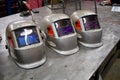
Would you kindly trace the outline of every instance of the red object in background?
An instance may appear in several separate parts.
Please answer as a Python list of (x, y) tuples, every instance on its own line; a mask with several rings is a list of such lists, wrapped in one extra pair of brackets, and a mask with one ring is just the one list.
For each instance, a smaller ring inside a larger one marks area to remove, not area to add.
[(26, 6), (30, 9), (34, 9), (37, 8), (42, 7), (42, 1), (44, 0), (28, 0), (26, 5), (28, 5)]

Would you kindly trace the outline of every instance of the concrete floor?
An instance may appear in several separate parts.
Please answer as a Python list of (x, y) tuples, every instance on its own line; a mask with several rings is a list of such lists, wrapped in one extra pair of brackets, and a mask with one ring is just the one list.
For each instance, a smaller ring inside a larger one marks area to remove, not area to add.
[(110, 70), (107, 74), (104, 80), (120, 80), (120, 59), (117, 59), (110, 69)]

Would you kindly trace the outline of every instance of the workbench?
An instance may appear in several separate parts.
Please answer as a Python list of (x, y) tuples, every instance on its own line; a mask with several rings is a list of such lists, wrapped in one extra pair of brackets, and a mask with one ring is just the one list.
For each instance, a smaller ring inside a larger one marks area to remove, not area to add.
[[(108, 63), (108, 61), (112, 59), (113, 56), (117, 56), (116, 50), (116, 46), (119, 40), (119, 37), (115, 36), (112, 31), (107, 30), (103, 30), (103, 37), (102, 35), (103, 46), (102, 46), (98, 48), (87, 48), (81, 45), (79, 45), (80, 49), (78, 52), (72, 55), (66, 56), (59, 54), (52, 50), (46, 46), (46, 51), (47, 59), (46, 63), (41, 66), (37, 67), (38, 68), (28, 70), (19, 68), (12, 60), (6, 48), (5, 47), (6, 43), (5, 42), (5, 32), (6, 28), (9, 23), (17, 20), (26, 19), (31, 19), (31, 16), (30, 18), (22, 17), (18, 16), (20, 15), (19, 13), (13, 15), (1, 18), (0, 19), (0, 34), (2, 34), (2, 38), (3, 38), (2, 42), (0, 44), (0, 80), (88, 80), (97, 72), (101, 74), (105, 67)], [(34, 14), (33, 16), (38, 26), (42, 26), (41, 24), (43, 17), (52, 13), (47, 7), (43, 7), (38, 10), (41, 11), (37, 14)]]

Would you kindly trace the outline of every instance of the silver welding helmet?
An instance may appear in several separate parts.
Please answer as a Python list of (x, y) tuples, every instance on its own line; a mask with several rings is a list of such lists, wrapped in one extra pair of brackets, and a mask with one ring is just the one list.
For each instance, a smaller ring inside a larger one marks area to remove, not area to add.
[(72, 54), (78, 51), (79, 49), (77, 42), (77, 33), (76, 33), (74, 28), (69, 17), (67, 15), (63, 14), (52, 14), (50, 15), (45, 17), (43, 22), (44, 26), (44, 31), (46, 35), (46, 44), (51, 48), (57, 52), (61, 54), (68, 55)]
[(32, 20), (21, 20), (19, 21), (13, 22), (8, 25), (6, 29), (6, 42), (8, 49), (10, 55), (15, 62), (19, 67), (29, 69), (29, 68), (33, 68), (37, 67), (41, 65), (46, 61), (45, 50), (44, 51), (45, 45), (42, 39), (41, 33), (39, 29)]
[(75, 12), (70, 16), (72, 17), (70, 17), (76, 30), (78, 37), (78, 39), (79, 43), (87, 47), (96, 48), (94, 47), (99, 47), (103, 45), (102, 40), (102, 28), (100, 26), (97, 16), (97, 14), (91, 11), (87, 10), (80, 10)]

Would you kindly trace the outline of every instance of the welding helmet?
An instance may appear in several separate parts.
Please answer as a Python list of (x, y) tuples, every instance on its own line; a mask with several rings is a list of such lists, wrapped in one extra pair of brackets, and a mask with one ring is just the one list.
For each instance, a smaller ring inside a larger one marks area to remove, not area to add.
[(63, 14), (53, 14), (49, 15), (45, 17), (43, 22), (44, 26), (44, 31), (46, 35), (46, 45), (47, 45), (51, 48), (57, 52), (61, 54), (66, 55), (72, 54), (78, 51), (79, 50), (77, 42), (77, 34), (72, 24), (70, 19), (67, 15)]
[(76, 30), (78, 36), (78, 40), (80, 44), (84, 45), (84, 46), (93, 48), (102, 46), (103, 42), (102, 44), (102, 28), (100, 26), (97, 16), (97, 14), (91, 11), (87, 10), (80, 10), (75, 12), (71, 15), (71, 19), (73, 23)]
[(45, 45), (42, 38), (41, 33), (39, 29), (36, 25), (32, 20), (18, 20), (20, 21), (16, 21), (9, 24), (6, 29), (6, 41), (9, 53), (10, 53), (10, 55), (15, 62), (19, 67), (28, 69), (30, 68), (34, 68), (41, 65), (46, 61), (45, 50), (44, 51)]

